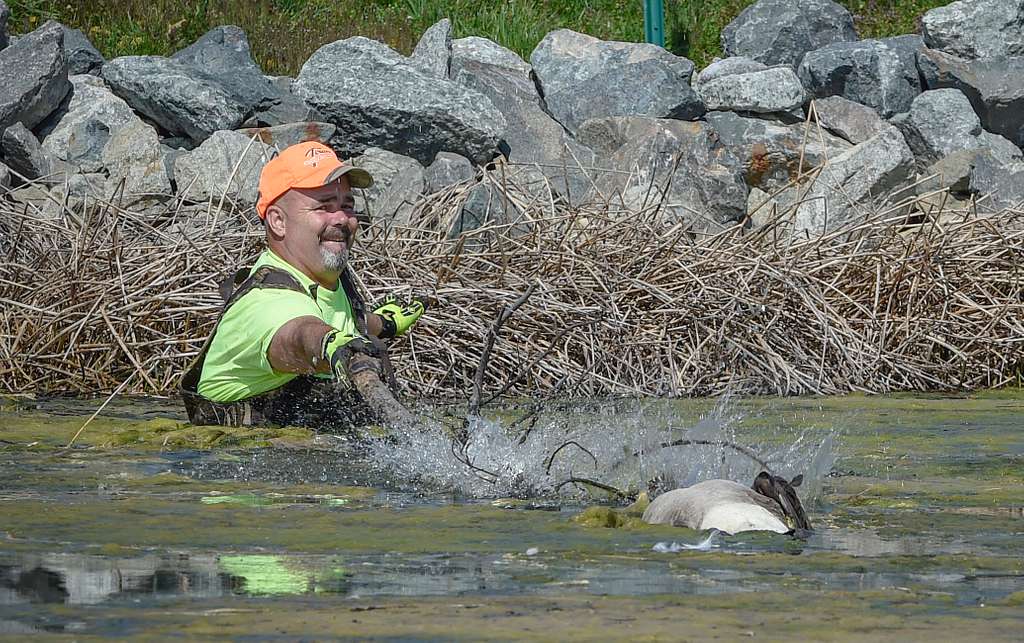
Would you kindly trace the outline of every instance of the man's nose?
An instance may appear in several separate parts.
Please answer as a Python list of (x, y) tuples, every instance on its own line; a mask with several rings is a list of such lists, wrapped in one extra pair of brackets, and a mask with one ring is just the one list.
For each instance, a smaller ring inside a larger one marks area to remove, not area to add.
[(349, 205), (337, 205), (331, 208), (331, 216), (339, 223), (346, 223), (348, 219), (355, 220), (357, 216), (353, 206)]

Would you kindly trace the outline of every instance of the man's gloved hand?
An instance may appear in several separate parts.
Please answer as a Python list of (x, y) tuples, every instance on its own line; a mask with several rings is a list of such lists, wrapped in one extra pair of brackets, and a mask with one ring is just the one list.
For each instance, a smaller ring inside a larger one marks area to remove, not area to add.
[(383, 326), (380, 335), (381, 339), (385, 339), (402, 336), (417, 321), (426, 309), (426, 303), (421, 299), (415, 298), (405, 305), (401, 304), (392, 296), (385, 300), (383, 304), (372, 312), (381, 318)]
[(321, 358), (329, 363), (331, 370), (338, 382), (347, 388), (351, 388), (351, 375), (371, 367), (379, 372), (379, 359), (382, 355), (380, 348), (365, 337), (349, 335), (337, 330), (331, 330), (324, 335), (321, 346)]

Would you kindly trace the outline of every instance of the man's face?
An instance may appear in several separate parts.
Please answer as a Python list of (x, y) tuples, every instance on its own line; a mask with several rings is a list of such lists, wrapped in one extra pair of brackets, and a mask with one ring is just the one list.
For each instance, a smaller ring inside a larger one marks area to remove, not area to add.
[(358, 221), (355, 216), (353, 196), (347, 178), (343, 177), (329, 185), (313, 188), (294, 188), (283, 195), (268, 210), (267, 226), (272, 249), (286, 260), (319, 282), (332, 287), (345, 266), (358, 230)]

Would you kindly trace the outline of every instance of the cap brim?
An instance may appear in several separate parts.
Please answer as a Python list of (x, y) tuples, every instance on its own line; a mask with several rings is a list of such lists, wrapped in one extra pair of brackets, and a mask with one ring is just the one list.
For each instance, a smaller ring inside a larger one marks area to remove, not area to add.
[(349, 181), (350, 186), (357, 188), (370, 188), (373, 184), (373, 177), (364, 169), (345, 164), (340, 166), (326, 176), (323, 183), (325, 185), (337, 180), (343, 176), (347, 176)]

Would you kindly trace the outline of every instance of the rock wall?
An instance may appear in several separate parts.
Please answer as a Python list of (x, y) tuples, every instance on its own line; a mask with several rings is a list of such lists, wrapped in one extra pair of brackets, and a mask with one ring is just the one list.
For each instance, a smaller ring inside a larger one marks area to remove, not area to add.
[[(0, 198), (26, 203), (68, 203), (73, 197), (118, 198), (143, 214), (174, 203), (227, 205), (252, 218), (258, 173), (277, 148), (315, 138), (376, 173), (379, 184), (359, 197), (367, 213), (404, 223), (417, 199), (456, 184), (473, 184), (493, 161), (519, 166), (529, 185), (545, 186), (563, 200), (608, 199), (638, 210), (661, 198), (663, 216), (709, 231), (740, 223), (756, 228), (763, 203), (796, 204), (793, 229), (803, 235), (825, 232), (864, 212), (927, 188), (995, 209), (1018, 206), (1024, 195), (1024, 35), (1024, 0), (962, 0), (924, 14), (920, 34), (859, 41), (849, 12), (830, 0), (798, 3), (761, 0), (742, 12), (721, 34), (724, 58), (699, 71), (692, 62), (651, 44), (602, 41), (564, 28), (546, 35), (527, 61), (483, 37), (454, 39), (447, 19), (428, 29), (410, 58), (361, 36), (326, 44), (312, 55), (295, 78), (267, 77), (253, 61), (246, 35), (235, 26), (219, 26), (171, 57), (129, 56), (105, 61), (82, 33), (52, 21), (17, 39), (7, 36), (7, 6), (0, 2)], [(489, 189), (481, 182), (451, 234), (486, 223), (492, 209), (477, 207)]]

